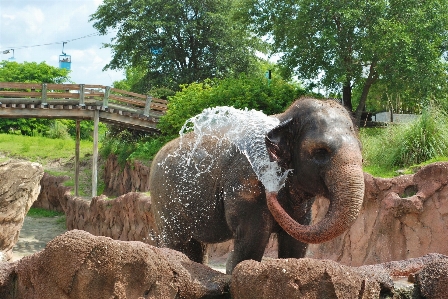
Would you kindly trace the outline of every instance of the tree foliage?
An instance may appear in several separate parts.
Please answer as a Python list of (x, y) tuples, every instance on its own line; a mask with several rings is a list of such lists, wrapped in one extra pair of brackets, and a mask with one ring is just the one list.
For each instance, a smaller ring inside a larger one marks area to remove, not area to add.
[[(44, 62), (39, 63), (33, 62), (26, 62), (22, 63), (7, 61), (5, 60), (0, 62), (0, 82), (13, 82), (36, 83), (63, 83), (69, 80), (68, 73), (70, 72), (66, 69), (60, 69), (49, 65)], [(23, 135), (43, 134), (49, 130), (50, 126), (54, 125), (55, 121), (48, 119), (37, 119), (33, 118), (27, 119), (8, 119), (2, 118), (0, 121), (0, 132), (5, 133), (19, 133)]]
[(186, 120), (202, 112), (202, 109), (219, 106), (232, 106), (236, 108), (242, 109), (246, 108), (251, 109), (261, 110), (268, 115), (283, 112), (292, 102), (292, 101), (305, 93), (304, 89), (297, 85), (291, 84), (279, 78), (273, 77), (269, 85), (266, 78), (258, 77), (250, 77), (243, 75), (238, 78), (228, 78), (220, 80), (207, 80), (201, 83), (194, 83), (182, 86), (182, 90), (174, 96), (170, 97), (167, 112), (160, 120), (158, 126), (165, 135), (178, 136), (179, 131)]
[(166, 87), (177, 90), (180, 84), (198, 82), (208, 78), (220, 77), (230, 74), (237, 74), (241, 72), (248, 72), (251, 67), (253, 58), (253, 42), (239, 24), (230, 18), (234, 0), (138, 0), (134, 1), (118, 0), (105, 0), (89, 20), (94, 21), (93, 26), (102, 34), (106, 34), (110, 30), (117, 30), (116, 36), (105, 46), (112, 49), (113, 58), (105, 68), (120, 69), (132, 67), (140, 76), (140, 92), (147, 91), (153, 87)]
[(13, 82), (36, 83), (63, 83), (69, 81), (69, 77), (68, 75), (70, 71), (66, 69), (60, 69), (49, 65), (44, 62), (39, 63), (33, 62), (27, 62), (21, 63), (10, 61), (2, 60), (4, 61), (0, 61), (0, 82)]
[(444, 91), (446, 87), (447, 62), (440, 58), (447, 51), (448, 17), (448, 2), (441, 0), (371, 0), (367, 1), (293, 0), (284, 1), (268, 0), (242, 0), (239, 12), (240, 16), (254, 32), (269, 39), (272, 43), (273, 51), (283, 53), (280, 61), (286, 74), (297, 74), (300, 79), (315, 80), (330, 90), (342, 91), (344, 104), (350, 109), (354, 109), (352, 101), (352, 88), (358, 89), (356, 114), (359, 119), (371, 87), (381, 81), (384, 92), (397, 94), (405, 90), (415, 99), (420, 100)]

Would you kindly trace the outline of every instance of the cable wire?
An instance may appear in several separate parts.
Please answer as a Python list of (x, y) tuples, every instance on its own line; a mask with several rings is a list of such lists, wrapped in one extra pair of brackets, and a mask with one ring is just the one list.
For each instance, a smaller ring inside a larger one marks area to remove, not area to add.
[(43, 44), (34, 45), (28, 46), (10, 47), (5, 47), (2, 49), (0, 49), (0, 53), (1, 52), (12, 49), (16, 50), (19, 49), (31, 48), (36, 47), (47, 46), (57, 44), (61, 44), (65, 42), (66, 43), (71, 42), (77, 40), (86, 38), (100, 35), (100, 33), (96, 32), (98, 33), (94, 33), (90, 34), (80, 37), (69, 40), (55, 42)]

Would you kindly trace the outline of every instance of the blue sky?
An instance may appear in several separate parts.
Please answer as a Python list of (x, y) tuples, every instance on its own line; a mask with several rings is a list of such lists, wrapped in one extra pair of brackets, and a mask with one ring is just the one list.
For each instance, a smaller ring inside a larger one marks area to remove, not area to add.
[(124, 79), (123, 71), (102, 71), (103, 67), (111, 60), (111, 53), (109, 49), (103, 48), (102, 43), (110, 42), (113, 32), (107, 36), (96, 35), (97, 31), (92, 27), (93, 23), (88, 21), (91, 16), (103, 0), (0, 0), (0, 60), (5, 60), (11, 58), (13, 53), (2, 54), (4, 50), (14, 49), (14, 57), (16, 62), (33, 61), (39, 63), (43, 61), (50, 65), (57, 67), (59, 56), (62, 51), (62, 41), (70, 41), (65, 45), (64, 52), (70, 55), (72, 60), (70, 79), (76, 83), (112, 85), (113, 81)]

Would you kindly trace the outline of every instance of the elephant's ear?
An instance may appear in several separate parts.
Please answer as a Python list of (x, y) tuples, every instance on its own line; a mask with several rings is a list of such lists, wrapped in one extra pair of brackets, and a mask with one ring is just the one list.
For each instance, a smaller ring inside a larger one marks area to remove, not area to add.
[(292, 141), (290, 129), (290, 125), (293, 119), (288, 119), (282, 122), (276, 127), (266, 134), (265, 138), (265, 142), (269, 156), (271, 161), (276, 161), (283, 168), (287, 169), (291, 168), (291, 149), (290, 145)]

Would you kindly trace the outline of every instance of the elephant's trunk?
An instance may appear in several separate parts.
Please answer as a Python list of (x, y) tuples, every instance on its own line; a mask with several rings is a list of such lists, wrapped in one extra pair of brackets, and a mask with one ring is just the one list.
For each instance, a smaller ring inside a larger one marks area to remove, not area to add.
[[(267, 194), (267, 204), (274, 218), (285, 231), (297, 240), (307, 243), (320, 243), (325, 242), (341, 234), (350, 227), (353, 222), (357, 217), (361, 208), (364, 195), (364, 178), (361, 166), (360, 157), (354, 157), (347, 158), (352, 161), (343, 161), (335, 159), (334, 161), (339, 161), (325, 174), (325, 180), (330, 196), (330, 205), (326, 215), (321, 221), (313, 225), (301, 225), (289, 216), (281, 206), (277, 199), (277, 193), (272, 192)], [(356, 163), (352, 160), (356, 159)]]

